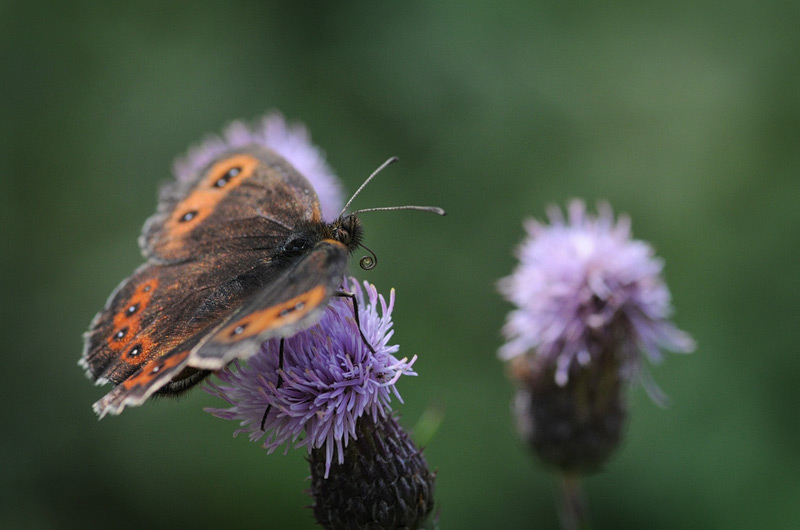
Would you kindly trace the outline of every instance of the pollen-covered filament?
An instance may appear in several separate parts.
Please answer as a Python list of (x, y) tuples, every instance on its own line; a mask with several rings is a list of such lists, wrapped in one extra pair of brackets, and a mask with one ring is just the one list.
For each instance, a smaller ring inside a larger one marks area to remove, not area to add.
[(326, 290), (324, 285), (319, 285), (310, 290), (282, 303), (253, 312), (239, 319), (225, 327), (218, 335), (220, 341), (231, 343), (255, 336), (267, 330), (281, 327), (292, 324), (298, 321), (309, 312), (320, 305), (325, 300)]

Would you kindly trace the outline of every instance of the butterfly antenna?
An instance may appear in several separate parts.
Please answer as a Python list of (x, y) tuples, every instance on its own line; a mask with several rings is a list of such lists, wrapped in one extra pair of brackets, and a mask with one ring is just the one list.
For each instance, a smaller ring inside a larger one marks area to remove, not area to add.
[[(362, 209), (351, 212), (351, 215), (356, 215), (367, 212), (384, 211), (411, 210), (422, 211), (444, 216), (447, 213), (442, 208), (431, 206), (404, 205), (404, 206), (379, 207)], [(339, 216), (342, 217), (353, 201), (370, 181), (385, 168), (399, 159), (395, 156), (388, 159), (375, 170), (361, 185), (347, 202)], [(370, 254), (360, 259), (359, 264), (363, 270), (372, 270), (377, 264), (377, 257), (374, 252), (362, 244), (358, 245), (364, 249)]]
[(347, 202), (344, 207), (340, 215), (341, 217), (345, 212), (353, 201), (373, 178), (385, 168), (398, 160), (397, 156), (393, 156), (388, 159), (377, 168), (361, 185), (355, 192)]
[(367, 212), (382, 211), (411, 210), (433, 213), (442, 216), (446, 215), (446, 211), (439, 207), (429, 206), (405, 205), (403, 206), (383, 207), (369, 208), (357, 210), (351, 213), (355, 214), (359, 214)]
[[(383, 211), (412, 210), (428, 212), (442, 216), (446, 215), (445, 210), (439, 207), (430, 206), (404, 205), (403, 206), (379, 207), (361, 209), (351, 212), (355, 215), (368, 212)], [(388, 159), (371, 174), (360, 186), (347, 202), (339, 216), (341, 217), (349, 207), (353, 201), (360, 193), (367, 184), (379, 173), (385, 168), (399, 159), (395, 156)]]

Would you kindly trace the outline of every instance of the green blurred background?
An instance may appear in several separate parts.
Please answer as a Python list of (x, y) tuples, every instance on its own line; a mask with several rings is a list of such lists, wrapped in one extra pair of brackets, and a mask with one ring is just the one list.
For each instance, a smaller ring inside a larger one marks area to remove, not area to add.
[(0, 4), (0, 63), (3, 92), (0, 191), (3, 404), (0, 423), (0, 528), (312, 528), (303, 453), (268, 455), (256, 445), (230, 436), (235, 426), (201, 410), (220, 403), (199, 389), (181, 400), (153, 402), (98, 423), (89, 406), (107, 390), (91, 386), (77, 366), (85, 327), (118, 282), (142, 262), (135, 240), (176, 155), (235, 118), (255, 118), (271, 108), (306, 124), (350, 192), (390, 154), (402, 159), (360, 196), (357, 207), (418, 203), (443, 205), (446, 219), (409, 212), (364, 215), (368, 245), (380, 256), (378, 269), (357, 274), (399, 294), (394, 319), (402, 353), (419, 354), (418, 377), (400, 381), (402, 422), (410, 428), (432, 407), (445, 415), (425, 454), (438, 473), (437, 490), (442, 529), (556, 528), (554, 483), (516, 440), (509, 416), (510, 386), (495, 355), (507, 306), (495, 292), (495, 281), (514, 267), (513, 248), (523, 236), (521, 220), (574, 197), (609, 200), (616, 211), (631, 214), (635, 236), (651, 242), (664, 259), (679, 326), (695, 336), (699, 350), (691, 356), (671, 356), (653, 374), (673, 403), (665, 411), (652, 403), (641, 388), (631, 390), (631, 419), (625, 443), (603, 473), (587, 480), (586, 487), (595, 528), (797, 528), (800, 523), (800, 448), (798, 225), (800, 221), (800, 8), (796, 2), (724, 2), (410, 2), (396, 3), (236, 2), (110, 3), (13, 1)]

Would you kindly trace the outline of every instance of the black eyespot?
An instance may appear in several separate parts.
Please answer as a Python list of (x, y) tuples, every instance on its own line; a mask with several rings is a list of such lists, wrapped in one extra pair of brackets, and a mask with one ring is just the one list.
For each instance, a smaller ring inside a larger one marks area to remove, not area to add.
[(241, 173), (241, 167), (232, 167), (221, 177), (215, 182), (214, 186), (218, 188), (222, 188), (233, 178), (237, 176)]
[(244, 324), (236, 327), (230, 334), (230, 336), (240, 335), (240, 334), (244, 332), (244, 331), (247, 326), (248, 325)]
[(153, 374), (155, 374), (161, 370), (161, 366), (159, 365), (156, 366), (152, 368), (150, 373)]
[(186, 222), (190, 221), (196, 216), (198, 212), (196, 210), (192, 210), (185, 213), (180, 217), (179, 222)]
[(137, 312), (139, 308), (139, 304), (138, 303), (132, 305), (127, 308), (126, 313), (129, 317), (130, 316)]
[(128, 329), (129, 328), (125, 327), (121, 329), (114, 335), (114, 340), (120, 340), (126, 336)]
[(127, 357), (135, 357), (139, 356), (142, 352), (143, 348), (141, 344), (135, 344), (128, 352)]
[(285, 317), (290, 314), (290, 313), (295, 311), (300, 310), (305, 306), (304, 302), (298, 302), (294, 307), (288, 308), (284, 308), (284, 309), (280, 311), (279, 316), (281, 317)]
[(149, 292), (152, 288), (152, 286), (150, 285), (146, 285), (143, 290), (145, 292)]

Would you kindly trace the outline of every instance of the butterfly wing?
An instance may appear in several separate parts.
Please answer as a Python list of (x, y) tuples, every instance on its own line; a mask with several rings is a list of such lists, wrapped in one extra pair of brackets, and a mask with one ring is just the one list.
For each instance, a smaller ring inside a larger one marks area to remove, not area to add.
[(85, 336), (85, 347), (80, 363), (98, 384), (110, 382), (118, 385), (94, 406), (98, 414), (119, 413), (127, 405), (138, 405), (155, 392), (170, 393), (186, 389), (199, 379), (198, 369), (188, 365), (191, 353), (250, 299), (284, 272), (282, 264), (273, 262), (273, 256), (298, 225), (320, 222), (318, 199), (309, 183), (280, 156), (266, 148), (252, 147), (231, 152), (213, 162), (192, 181), (172, 184), (163, 190), (158, 212), (145, 223), (140, 243), (148, 261), (113, 292), (105, 307), (95, 318)]
[(177, 349), (169, 352), (164, 356), (155, 358), (144, 364), (93, 405), (93, 409), (101, 419), (107, 414), (119, 414), (127, 406), (136, 406), (141, 404), (161, 388), (168, 384), (177, 376), (186, 371), (186, 361), (191, 351), (189, 347), (185, 349)]
[[(198, 262), (163, 266), (146, 265), (120, 286), (111, 297), (105, 310), (98, 314), (86, 339), (86, 347), (81, 362), (90, 377), (100, 383), (111, 381), (117, 386), (93, 406), (101, 417), (108, 413), (118, 414), (127, 406), (141, 404), (154, 393), (176, 393), (190, 387), (210, 371), (220, 369), (236, 358), (245, 359), (255, 354), (263, 341), (275, 336), (288, 336), (316, 322), (330, 297), (338, 289), (347, 265), (347, 248), (337, 241), (324, 240), (290, 266), (270, 271), (269, 263), (244, 272), (220, 284), (206, 271), (197, 271)], [(260, 280), (264, 283), (254, 291), (251, 282)]]
[[(140, 402), (169, 383), (174, 377), (179, 381), (193, 374), (187, 373), (178, 378), (187, 363), (175, 364), (167, 359), (189, 350), (246, 300), (259, 287), (251, 278), (258, 267), (248, 255), (217, 257), (171, 265), (145, 264), (119, 286), (110, 297), (105, 307), (95, 318), (85, 336), (84, 350), (80, 363), (86, 370), (88, 376), (99, 384), (110, 382), (116, 385), (127, 384), (128, 380), (161, 363), (167, 363), (158, 371), (158, 377), (149, 383)], [(167, 364), (171, 375), (167, 377)]]
[(309, 182), (284, 159), (269, 149), (258, 146), (233, 151), (216, 160), (189, 182), (176, 181), (162, 189), (158, 210), (145, 224), (140, 240), (143, 253), (151, 262), (174, 263), (224, 253), (274, 249), (299, 222), (321, 222), (321, 215), (317, 196)]
[(284, 337), (289, 336), (316, 323), (329, 299), (338, 290), (347, 266), (348, 248), (337, 240), (325, 239), (316, 244), (310, 252), (306, 254), (229, 317), (205, 340), (195, 348), (188, 360), (189, 366), (205, 370), (218, 370), (236, 358), (246, 358), (255, 354), (262, 343), (268, 339), (278, 336)]

